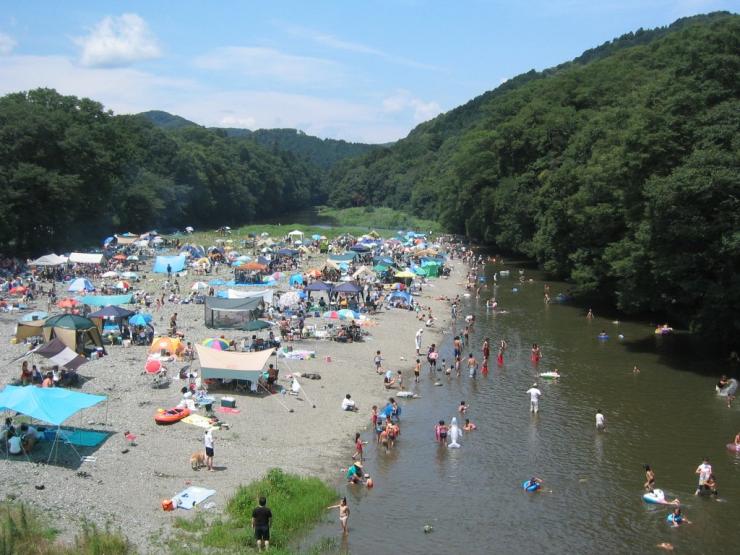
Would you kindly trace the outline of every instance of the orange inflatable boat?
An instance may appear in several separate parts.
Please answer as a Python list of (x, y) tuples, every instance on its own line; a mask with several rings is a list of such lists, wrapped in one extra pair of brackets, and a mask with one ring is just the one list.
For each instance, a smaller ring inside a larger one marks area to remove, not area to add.
[(179, 408), (175, 407), (170, 409), (164, 410), (160, 410), (154, 417), (155, 421), (159, 424), (169, 424), (174, 423), (190, 415), (190, 410), (187, 408)]

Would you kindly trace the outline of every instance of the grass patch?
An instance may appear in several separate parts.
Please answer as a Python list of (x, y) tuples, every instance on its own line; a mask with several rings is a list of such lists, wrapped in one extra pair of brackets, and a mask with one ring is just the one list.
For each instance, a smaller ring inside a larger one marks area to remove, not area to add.
[[(256, 547), (251, 526), (251, 516), (260, 496), (265, 496), (273, 515), (273, 525), (271, 529), (271, 553), (278, 555), (294, 553), (290, 546), (321, 519), (326, 513), (326, 507), (337, 500), (337, 492), (317, 478), (307, 478), (285, 473), (279, 469), (271, 469), (265, 477), (246, 486), (240, 486), (227, 504), (225, 517), (214, 520), (202, 528), (193, 531), (191, 523), (184, 524), (183, 519), (178, 519), (176, 525), (182, 532), (189, 532), (188, 537), (183, 536), (178, 543), (186, 542), (191, 545), (200, 545), (210, 551), (236, 553), (252, 552)], [(321, 553), (334, 548), (334, 544), (330, 540), (311, 549), (311, 553)]]
[(0, 555), (126, 555), (136, 553), (128, 541), (118, 532), (109, 529), (101, 530), (91, 523), (83, 523), (80, 531), (76, 537), (73, 545), (66, 545), (56, 542), (57, 530), (47, 525), (32, 511), (22, 504), (4, 503), (0, 505)]
[(359, 226), (369, 228), (375, 228), (379, 230), (392, 230), (392, 234), (399, 230), (413, 230), (421, 232), (435, 231), (440, 233), (441, 227), (438, 222), (418, 218), (405, 212), (386, 207), (355, 207), (339, 209), (325, 206), (320, 206), (317, 211), (319, 216), (331, 218), (338, 226)]

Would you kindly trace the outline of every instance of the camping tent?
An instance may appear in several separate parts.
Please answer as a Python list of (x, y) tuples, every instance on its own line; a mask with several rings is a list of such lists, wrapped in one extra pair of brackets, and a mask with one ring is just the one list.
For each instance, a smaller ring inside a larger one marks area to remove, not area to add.
[(305, 291), (311, 292), (326, 291), (331, 291), (333, 286), (320, 280), (315, 280), (305, 287)]
[(86, 346), (90, 344), (102, 348), (102, 339), (99, 330), (92, 321), (85, 317), (69, 314), (62, 314), (50, 318), (45, 321), (43, 325), (43, 334), (46, 341), (48, 342), (57, 337), (69, 348), (83, 355)]
[(27, 354), (37, 354), (50, 360), (53, 364), (75, 371), (78, 367), (87, 362), (86, 358), (77, 354), (77, 353), (70, 349), (59, 339), (55, 338), (51, 342), (38, 346)]
[(288, 232), (288, 237), (293, 241), (303, 241), (304, 237), (304, 233), (302, 231), (298, 230), (294, 230), (289, 233)]
[(88, 408), (106, 400), (105, 396), (82, 393), (63, 388), (44, 388), (16, 386), (8, 385), (0, 394), (0, 409), (15, 411), (41, 421), (58, 426), (74, 414), (83, 409)]
[(88, 279), (84, 278), (77, 278), (72, 281), (69, 286), (67, 290), (72, 292), (94, 291), (95, 287)]
[(69, 263), (90, 264), (102, 264), (105, 259), (103, 254), (97, 253), (84, 253), (72, 252), (69, 257)]
[(61, 265), (67, 262), (67, 257), (61, 256), (54, 254), (50, 254), (41, 257), (37, 259), (30, 262), (29, 263), (30, 266), (56, 266)]
[(240, 299), (226, 299), (215, 297), (206, 297), (204, 307), (205, 326), (209, 328), (228, 329), (243, 329), (249, 321), (256, 319), (261, 315), (264, 308), (264, 301), (262, 296)]
[(201, 377), (206, 380), (215, 378), (248, 380), (256, 383), (261, 376), (265, 365), (269, 359), (274, 353), (274, 349), (252, 352), (243, 352), (221, 351), (200, 345), (196, 345), (201, 371)]
[(30, 337), (43, 337), (43, 327), (46, 319), (38, 319), (40, 320), (22, 321), (17, 323), (15, 337), (16, 342), (19, 343)]
[(181, 272), (185, 267), (187, 260), (185, 256), (181, 255), (177, 256), (157, 256), (154, 263), (153, 272), (158, 273), (167, 273), (167, 268), (169, 264), (172, 273)]

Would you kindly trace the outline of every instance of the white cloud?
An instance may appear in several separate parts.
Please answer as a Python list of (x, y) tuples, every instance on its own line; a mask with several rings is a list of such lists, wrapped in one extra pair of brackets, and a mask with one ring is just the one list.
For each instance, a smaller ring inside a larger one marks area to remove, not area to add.
[(271, 78), (284, 82), (309, 84), (314, 83), (324, 85), (337, 83), (341, 81), (343, 72), (341, 65), (329, 60), (319, 58), (293, 55), (271, 48), (261, 47), (223, 47), (196, 58), (194, 62), (197, 67), (204, 69), (236, 72), (250, 77)]
[(0, 57), (0, 95), (40, 87), (56, 88), (60, 93), (92, 98), (117, 113), (136, 113), (153, 109), (165, 110), (206, 126), (260, 128), (288, 127), (300, 129), (312, 135), (364, 142), (383, 143), (404, 137), (414, 124), (437, 113), (439, 109), (436, 103), (422, 101), (403, 91), (384, 100), (370, 95), (356, 99), (315, 94), (301, 94), (283, 91), (278, 88), (265, 90), (239, 89), (224, 89), (186, 79), (175, 79), (132, 68), (94, 68), (81, 66), (65, 56), (42, 56), (10, 55)]
[(412, 110), (414, 122), (420, 122), (425, 121), (434, 117), (442, 111), (440, 105), (434, 101), (425, 101), (413, 96), (409, 91), (403, 90), (399, 90), (394, 94), (384, 99), (382, 105), (384, 112), (392, 114)]
[(10, 36), (4, 33), (0, 33), (0, 55), (7, 55), (11, 53), (17, 44), (15, 40)]
[(285, 23), (279, 23), (278, 26), (290, 34), (297, 37), (307, 39), (318, 44), (334, 49), (359, 53), (379, 57), (393, 63), (421, 69), (434, 70), (440, 69), (434, 65), (426, 64), (402, 57), (387, 53), (382, 50), (360, 43), (345, 40), (330, 34), (304, 27)]
[(80, 59), (82, 65), (90, 67), (115, 67), (126, 66), (138, 61), (156, 58), (161, 55), (159, 44), (144, 20), (136, 14), (127, 13), (117, 17), (109, 16), (103, 18), (86, 37), (78, 37), (75, 41), (82, 49)]

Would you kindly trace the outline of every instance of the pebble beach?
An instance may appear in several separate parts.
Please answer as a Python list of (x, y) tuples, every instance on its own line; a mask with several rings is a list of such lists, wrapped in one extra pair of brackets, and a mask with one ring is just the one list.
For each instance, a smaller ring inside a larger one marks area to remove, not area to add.
[[(142, 346), (107, 346), (108, 356), (87, 362), (78, 372), (85, 379), (79, 391), (107, 396), (107, 401), (74, 415), (65, 425), (108, 432), (111, 436), (95, 448), (61, 446), (47, 465), (50, 443), (44, 441), (29, 456), (0, 459), (4, 479), (0, 483), (0, 495), (39, 507), (63, 533), (62, 537), (72, 538), (82, 519), (120, 529), (141, 553), (161, 552), (175, 516), (192, 517), (200, 510), (219, 515), (236, 488), (258, 478), (273, 466), (302, 475), (319, 477), (333, 484), (344, 475), (340, 469), (350, 461), (355, 433), (369, 428), (371, 405), (381, 405), (399, 389), (386, 390), (372, 363), (377, 350), (382, 351), (383, 369), (403, 370), (407, 390), (413, 381), (414, 337), (418, 329), (424, 328), (422, 347), (439, 341), (449, 326), (449, 302), (442, 300), (462, 292), (465, 275), (459, 261), (451, 262), (451, 276), (430, 280), (414, 301), (432, 309), (436, 322), (427, 328), (411, 310), (383, 309), (372, 317), (364, 342), (347, 343), (310, 339), (289, 342), (294, 349), (315, 351), (315, 357), (304, 360), (277, 359), (280, 386), (290, 390), (290, 373), (316, 373), (321, 380), (301, 380), (302, 390), (297, 396), (238, 393), (219, 389), (211, 391), (217, 408), (223, 395), (235, 398), (237, 413), (215, 413), (229, 428), (215, 430), (214, 472), (191, 469), (190, 455), (203, 449), (203, 428), (182, 422), (159, 427), (153, 418), (157, 410), (175, 406), (181, 398), (180, 389), (186, 382), (175, 379), (185, 361), (169, 363), (168, 370), (175, 378), (166, 389), (152, 389), (152, 377), (143, 370), (149, 349)], [(157, 333), (165, 334), (171, 313), (178, 312), (178, 329), (194, 344), (215, 335), (237, 340), (252, 333), (206, 329), (202, 304), (167, 305), (152, 312)], [(20, 361), (12, 362), (29, 349), (25, 344), (11, 345), (18, 313), (0, 315), (0, 344), (5, 345), (0, 363), (0, 382), (9, 384), (20, 375)], [(216, 494), (193, 510), (162, 511), (161, 503), (191, 485), (216, 490)], [(146, 273), (136, 286), (154, 294), (161, 290), (165, 275)], [(357, 403), (359, 412), (344, 412), (339, 407), (348, 392)], [(178, 279), (184, 292), (203, 277), (187, 275)], [(322, 262), (326, 256), (305, 257), (300, 267), (307, 268)], [(308, 318), (306, 324), (327, 325), (321, 318)], [(132, 442), (124, 437), (126, 432), (137, 437)], [(277, 290), (288, 290), (287, 283), (280, 283)], [(45, 299), (37, 304), (39, 309), (46, 309)]]

